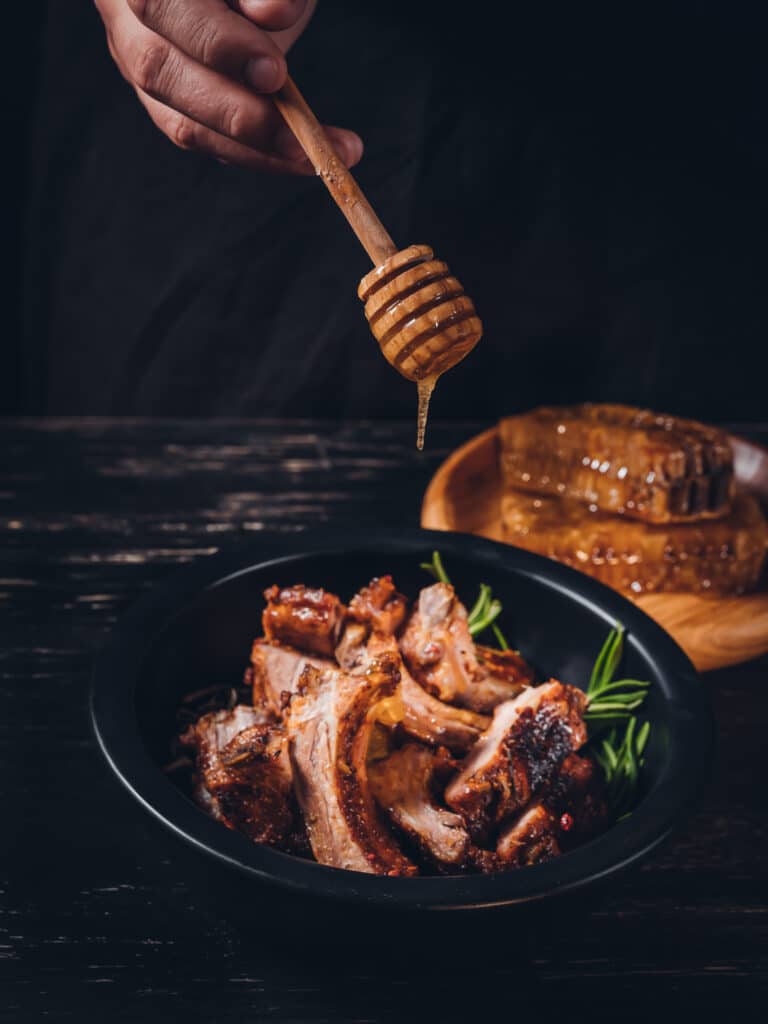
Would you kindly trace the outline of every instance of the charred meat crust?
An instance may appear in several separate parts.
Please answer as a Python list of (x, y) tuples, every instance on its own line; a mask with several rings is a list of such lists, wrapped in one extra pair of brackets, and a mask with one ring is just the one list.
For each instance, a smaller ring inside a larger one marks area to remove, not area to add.
[(539, 802), (531, 805), (501, 827), (495, 851), (501, 867), (524, 866), (550, 859), (571, 848), (593, 835), (606, 820), (607, 811), (600, 781), (592, 760), (577, 754), (569, 754), (564, 760), (557, 775)]
[(338, 597), (322, 589), (297, 584), (288, 588), (270, 587), (263, 593), (267, 604), (262, 617), (263, 630), (267, 640), (287, 644), (312, 653), (332, 657), (339, 637), (346, 610)]
[(303, 830), (297, 818), (289, 763), (283, 730), (273, 722), (263, 721), (257, 710), (241, 705), (230, 711), (213, 712), (205, 715), (185, 732), (181, 739), (182, 744), (193, 749), (196, 755), (195, 798), (200, 805), (229, 828), (242, 832), (251, 839), (291, 851), (304, 850)]
[(475, 649), (479, 666), (483, 673), (484, 678), (489, 677), (493, 680), (506, 684), (509, 689), (504, 699), (510, 699), (515, 696), (524, 688), (533, 684), (535, 674), (531, 665), (523, 658), (519, 652), (511, 650), (502, 650), (476, 644)]
[(491, 726), (465, 759), (462, 769), (446, 789), (446, 801), (449, 807), (463, 815), (474, 838), (482, 840), (496, 824), (530, 802), (551, 782), (568, 754), (582, 746), (586, 739), (586, 731), (582, 717), (586, 704), (585, 694), (575, 688), (551, 681), (525, 691), (518, 697), (497, 707)]
[(298, 695), (291, 701), (287, 723), (291, 757), (299, 802), (303, 810), (312, 849), (317, 860), (328, 865), (371, 873), (398, 875), (416, 874), (416, 868), (403, 854), (381, 816), (369, 787), (366, 761), (368, 745), (375, 721), (374, 706), (395, 692), (399, 679), (395, 666), (382, 660), (371, 664), (363, 677), (352, 677), (338, 670), (319, 671), (311, 665), (305, 669)]
[(497, 844), (496, 851), (499, 866), (508, 867), (517, 867), (526, 866), (551, 860), (562, 852), (557, 839), (557, 824), (554, 814), (543, 804), (535, 804), (525, 810), (502, 830)]
[(398, 631), (405, 620), (407, 609), (407, 599), (397, 592), (391, 576), (376, 577), (353, 597), (348, 606), (348, 615), (353, 621), (367, 625), (376, 632), (392, 635)]
[(370, 713), (376, 702), (393, 695), (399, 682), (399, 674), (395, 663), (382, 658), (370, 666), (366, 673), (367, 684), (372, 688), (370, 695), (365, 693), (366, 687), (358, 688), (348, 709), (345, 713), (341, 730), (337, 766), (340, 798), (347, 819), (358, 841), (366, 849), (366, 857), (377, 872), (392, 875), (414, 875), (418, 870), (403, 854), (383, 820), (370, 788), (368, 776), (367, 753), (374, 720)]
[(546, 795), (546, 804), (559, 819), (567, 815), (567, 826), (560, 838), (560, 845), (565, 849), (569, 849), (594, 835), (605, 825), (607, 818), (607, 808), (602, 779), (591, 759), (574, 753), (567, 756)]

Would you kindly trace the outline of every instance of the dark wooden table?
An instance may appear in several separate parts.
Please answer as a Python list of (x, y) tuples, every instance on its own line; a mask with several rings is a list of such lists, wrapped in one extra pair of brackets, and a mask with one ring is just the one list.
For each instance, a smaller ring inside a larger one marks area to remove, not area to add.
[[(768, 719), (768, 660), (712, 674), (703, 681), (712, 691), (719, 728), (719, 763), (700, 809), (655, 856), (608, 887), (578, 924), (530, 939), (510, 917), (507, 959), (462, 971), (462, 947), (484, 937), (446, 934), (443, 962), (382, 963), (350, 967), (342, 953), (335, 969), (298, 946), (292, 953), (273, 948), (267, 928), (250, 936), (201, 903), (173, 855), (129, 808), (96, 751), (86, 714), (90, 663), (124, 609), (181, 563), (204, 558), (239, 536), (272, 531), (299, 531), (324, 523), (417, 524), (420, 493), (446, 452), (483, 425), (432, 425), (426, 455), (413, 449), (413, 424), (336, 426), (305, 422), (119, 422), (58, 420), (4, 423), (2, 433), (0, 616), (2, 681), (0, 723), (0, 1013), (4, 1019), (276, 1021), (485, 1020), (502, 1000), (506, 1019), (551, 1008), (576, 1020), (606, 1015), (629, 1018), (644, 1010), (664, 1019), (672, 1009), (714, 1008), (732, 1015), (768, 994), (768, 858), (765, 769)], [(360, 933), (349, 940), (359, 948), (367, 937)], [(751, 433), (768, 440), (768, 428)]]

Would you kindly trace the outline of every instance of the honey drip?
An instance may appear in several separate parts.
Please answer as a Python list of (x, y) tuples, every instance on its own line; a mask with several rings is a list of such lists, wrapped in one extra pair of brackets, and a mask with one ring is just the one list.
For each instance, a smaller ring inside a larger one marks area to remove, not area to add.
[(437, 376), (430, 376), (417, 381), (418, 402), (417, 423), (417, 450), (423, 450), (427, 423), (430, 399), (435, 387)]

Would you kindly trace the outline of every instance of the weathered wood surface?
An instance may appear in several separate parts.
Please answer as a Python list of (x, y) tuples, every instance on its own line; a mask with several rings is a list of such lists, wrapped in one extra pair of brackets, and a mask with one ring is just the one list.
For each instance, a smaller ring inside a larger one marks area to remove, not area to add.
[[(328, 522), (417, 525), (423, 487), (447, 452), (483, 426), (431, 424), (426, 455), (414, 452), (413, 424), (343, 425), (296, 423), (55, 421), (2, 424), (0, 616), (0, 795), (0, 1019), (275, 1021), (487, 1020), (501, 1000), (506, 1018), (555, 1010), (576, 1020), (650, 1010), (663, 1019), (672, 1008), (728, 1007), (729, 1018), (768, 991), (768, 852), (764, 771), (768, 714), (768, 659), (709, 675), (719, 727), (718, 763), (701, 807), (661, 851), (600, 894), (581, 925), (530, 939), (510, 926), (508, 960), (461, 971), (461, 947), (482, 937), (447, 936), (444, 964), (350, 964), (341, 949), (337, 968), (298, 949), (290, 956), (272, 945), (268, 927), (260, 938), (247, 937), (224, 917), (201, 907), (180, 866), (111, 781), (93, 745), (86, 710), (90, 661), (123, 610), (178, 563), (206, 557), (239, 535), (272, 530), (295, 531)], [(358, 947), (366, 941), (363, 933), (349, 938)], [(768, 427), (751, 433), (768, 441)]]

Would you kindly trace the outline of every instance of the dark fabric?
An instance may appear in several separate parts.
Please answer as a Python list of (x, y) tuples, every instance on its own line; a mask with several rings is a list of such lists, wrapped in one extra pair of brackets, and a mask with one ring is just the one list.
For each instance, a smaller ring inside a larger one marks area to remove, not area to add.
[[(587, 399), (628, 401), (712, 419), (749, 420), (764, 415), (766, 347), (766, 83), (758, 36), (723, 12), (637, 22), (585, 20), (582, 11), (529, 5), (485, 7), (476, 21), (449, 15), (449, 4), (354, 4), (320, 0), (317, 14), (290, 57), (291, 72), (322, 119), (359, 130), (368, 148), (356, 175), (397, 243), (428, 242), (474, 296), (486, 337), (464, 364), (441, 380), (433, 411), (443, 417), (493, 416), (539, 403)], [(60, 0), (50, 5), (40, 105), (34, 139), (24, 309), (25, 411), (74, 414), (402, 416), (414, 413), (415, 389), (386, 366), (366, 326), (355, 288), (370, 263), (318, 180), (265, 177), (177, 150), (156, 130), (110, 60), (99, 18), (89, 3)]]

